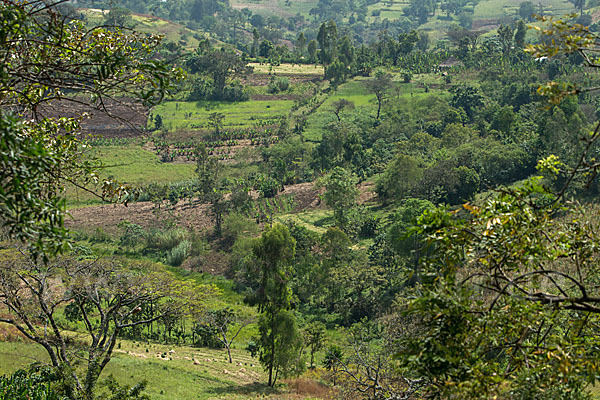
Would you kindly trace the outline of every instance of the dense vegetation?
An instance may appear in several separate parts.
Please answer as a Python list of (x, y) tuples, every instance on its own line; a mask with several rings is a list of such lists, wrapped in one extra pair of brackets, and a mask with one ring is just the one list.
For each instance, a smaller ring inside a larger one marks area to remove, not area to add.
[[(4, 2), (0, 9), (0, 119), (0, 218), (3, 223), (0, 263), (0, 345), (31, 349), (37, 361), (0, 362), (0, 398), (89, 399), (172, 398), (167, 385), (171, 372), (187, 388), (202, 387), (200, 398), (243, 398), (291, 393), (314, 398), (594, 399), (600, 363), (597, 353), (598, 295), (596, 203), (600, 104), (596, 96), (599, 4), (593, 1), (525, 1), (502, 8), (495, 1), (368, 1), (260, 2), (191, 0), (87, 2)], [(121, 363), (134, 358), (141, 363), (121, 375)], [(167, 38), (141, 33), (162, 29)], [(208, 371), (211, 361), (223, 371)]]

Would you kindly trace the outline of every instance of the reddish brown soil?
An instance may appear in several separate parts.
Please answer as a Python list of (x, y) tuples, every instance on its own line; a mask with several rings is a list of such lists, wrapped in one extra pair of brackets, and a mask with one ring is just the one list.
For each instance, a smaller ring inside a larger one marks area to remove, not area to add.
[(375, 192), (375, 186), (371, 183), (364, 182), (359, 185), (359, 194), (358, 203), (361, 204), (371, 203), (375, 201), (377, 196)]
[[(127, 206), (119, 204), (111, 204), (75, 209), (71, 211), (72, 218), (67, 220), (67, 227), (90, 232), (100, 227), (110, 234), (116, 234), (119, 230), (118, 223), (125, 220), (138, 224), (146, 228), (155, 227), (163, 227), (165, 220), (173, 218), (182, 226), (198, 230), (205, 231), (212, 228), (213, 223), (209, 213), (209, 205), (182, 201), (173, 206), (164, 203), (159, 210), (152, 202), (143, 202), (131, 203)], [(316, 188), (313, 183), (302, 183), (288, 186), (278, 195), (293, 195), (296, 203), (294, 213), (324, 207), (319, 196), (323, 191)], [(359, 205), (374, 201), (375, 197), (372, 184), (363, 183), (360, 186)], [(251, 193), (252, 197), (257, 197), (258, 193)]]
[(163, 204), (159, 210), (152, 202), (131, 203), (126, 206), (121, 204), (111, 204), (74, 209), (70, 213), (72, 218), (67, 220), (65, 225), (70, 228), (91, 232), (100, 227), (109, 234), (115, 234), (119, 231), (118, 224), (124, 220), (149, 228), (154, 227), (163, 228), (167, 220), (174, 218), (180, 225), (199, 230), (203, 230), (212, 226), (212, 222), (208, 214), (208, 205), (203, 204), (195, 205), (190, 205), (186, 202), (180, 202), (173, 207)]
[(134, 102), (130, 99), (105, 101), (105, 105), (108, 113), (103, 111), (84, 106), (78, 103), (66, 100), (56, 101), (43, 107), (41, 111), (42, 115), (49, 117), (56, 117), (78, 118), (83, 117), (81, 125), (85, 134), (99, 135), (105, 137), (133, 137), (141, 135), (141, 128), (147, 125), (148, 110), (140, 104)]
[(481, 19), (479, 20), (475, 20), (473, 21), (471, 30), (478, 31), (488, 31), (493, 30), (499, 27), (500, 25), (500, 21), (496, 19)]
[[(131, 203), (126, 206), (121, 204), (111, 204), (87, 207), (71, 210), (72, 218), (67, 220), (66, 226), (79, 230), (92, 231), (99, 227), (112, 234), (116, 234), (119, 229), (116, 224), (124, 220), (141, 225), (146, 228), (163, 226), (166, 219), (173, 218), (181, 225), (198, 230), (206, 230), (212, 227), (212, 221), (209, 212), (209, 205), (181, 201), (173, 207), (165, 203), (158, 209), (150, 202), (143, 202)], [(288, 186), (279, 195), (294, 195), (296, 205), (295, 212), (320, 207), (320, 202), (318, 196), (319, 192), (311, 182)], [(256, 198), (258, 193), (250, 193)]]
[(316, 380), (307, 378), (297, 378), (295, 379), (290, 379), (286, 381), (291, 392), (296, 395), (301, 395), (303, 399), (308, 396), (321, 399), (332, 399), (337, 398), (332, 388), (321, 383)]

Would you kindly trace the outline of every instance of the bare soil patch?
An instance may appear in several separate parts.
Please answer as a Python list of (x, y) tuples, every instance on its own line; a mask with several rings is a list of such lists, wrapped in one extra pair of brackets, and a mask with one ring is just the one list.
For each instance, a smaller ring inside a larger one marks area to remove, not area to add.
[(479, 20), (474, 20), (472, 24), (472, 28), (470, 29), (477, 31), (488, 31), (496, 29), (500, 26), (500, 21), (497, 19), (481, 19)]
[(121, 204), (111, 204), (81, 208), (70, 211), (72, 218), (67, 220), (65, 225), (69, 228), (86, 231), (93, 231), (97, 228), (101, 228), (109, 234), (117, 235), (119, 231), (118, 224), (126, 220), (146, 228), (165, 228), (165, 218), (175, 218), (180, 225), (199, 230), (206, 229), (212, 226), (212, 222), (208, 214), (208, 204), (190, 205), (185, 202), (180, 202), (172, 208), (165, 204), (159, 209), (151, 202), (130, 203), (126, 206)]
[[(118, 223), (126, 220), (140, 225), (145, 228), (163, 228), (165, 217), (172, 217), (182, 226), (198, 230), (206, 230), (213, 227), (213, 223), (210, 214), (209, 205), (186, 201), (180, 201), (174, 206), (169, 206), (166, 202), (162, 205), (160, 210), (151, 202), (141, 202), (131, 203), (126, 206), (121, 204), (109, 204), (79, 208), (70, 211), (71, 218), (66, 221), (67, 227), (79, 230), (90, 231), (101, 228), (111, 235), (119, 233)], [(302, 211), (323, 206), (319, 198), (320, 190), (316, 188), (312, 182), (286, 186), (279, 195), (293, 195), (296, 203), (295, 212)], [(251, 193), (256, 198), (258, 193)]]
[(325, 385), (315, 380), (306, 378), (298, 378), (294, 379), (285, 380), (292, 394), (303, 396), (301, 398), (306, 398), (308, 396), (312, 398), (327, 399), (332, 399), (336, 398), (334, 392), (331, 387)]
[[(163, 228), (167, 217), (175, 219), (180, 226), (201, 231), (212, 229), (213, 223), (210, 213), (210, 204), (200, 204), (196, 202), (181, 201), (172, 207), (165, 202), (159, 210), (153, 202), (141, 202), (131, 203), (126, 206), (121, 204), (110, 204), (80, 208), (69, 211), (72, 217), (66, 221), (67, 227), (78, 230), (93, 231), (97, 228), (101, 228), (110, 234), (118, 234), (119, 229), (116, 225), (125, 220), (138, 224), (145, 228)], [(289, 195), (294, 196), (295, 206), (293, 212), (299, 212), (326, 207), (319, 196), (323, 193), (323, 189), (318, 188), (311, 182), (285, 186), (284, 190), (280, 192), (278, 196)], [(363, 182), (359, 187), (359, 204), (371, 203), (377, 199), (373, 184)], [(254, 198), (258, 198), (258, 193), (250, 192)]]
[(121, 99), (119, 100), (106, 100), (105, 105), (107, 112), (82, 105), (72, 101), (66, 100), (55, 101), (44, 106), (41, 110), (42, 115), (47, 117), (58, 118), (62, 117), (73, 118), (82, 118), (81, 126), (84, 134), (99, 135), (107, 138), (120, 137), (136, 137), (142, 134), (141, 129), (147, 125), (148, 109), (141, 104), (136, 102), (131, 99)]
[(368, 182), (364, 182), (359, 185), (359, 194), (358, 203), (361, 204), (371, 203), (375, 201), (377, 196), (375, 189), (375, 184)]

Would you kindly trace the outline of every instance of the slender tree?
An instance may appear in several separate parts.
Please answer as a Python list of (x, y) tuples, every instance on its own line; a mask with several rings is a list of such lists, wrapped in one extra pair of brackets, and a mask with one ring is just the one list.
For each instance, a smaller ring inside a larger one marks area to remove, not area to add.
[(260, 267), (260, 286), (257, 292), (247, 300), (252, 304), (256, 304), (261, 315), (259, 321), (260, 345), (260, 360), (268, 373), (268, 386), (274, 386), (279, 375), (289, 376), (300, 368), (299, 357), (301, 341), (294, 315), (290, 311), (292, 304), (292, 292), (289, 286), (292, 272), (291, 263), (294, 257), (296, 240), (289, 234), (288, 228), (281, 224), (275, 224), (258, 239), (253, 248), (253, 253)]
[(366, 81), (366, 86), (368, 90), (372, 92), (375, 96), (378, 104), (377, 113), (376, 119), (379, 120), (382, 106), (388, 91), (391, 87), (392, 82), (391, 75), (382, 71), (377, 71), (374, 79)]

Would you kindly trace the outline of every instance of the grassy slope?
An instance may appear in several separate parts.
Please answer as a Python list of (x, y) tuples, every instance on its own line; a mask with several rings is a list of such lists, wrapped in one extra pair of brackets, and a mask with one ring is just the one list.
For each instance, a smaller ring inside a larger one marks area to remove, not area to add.
[[(127, 146), (107, 146), (95, 147), (92, 151), (103, 163), (107, 167), (100, 172), (100, 178), (112, 177), (121, 182), (136, 186), (152, 182), (162, 183), (175, 182), (190, 179), (195, 176), (195, 164), (182, 164), (162, 163), (156, 154), (137, 145), (132, 144)], [(94, 204), (102, 204), (101, 200), (87, 192), (70, 188), (66, 191), (70, 207)]]
[(284, 63), (277, 66), (273, 66), (271, 71), (270, 64), (262, 63), (249, 63), (248, 65), (252, 67), (255, 74), (267, 74), (271, 73), (280, 74), (311, 75), (315, 75), (320, 77), (323, 76), (324, 70), (323, 66), (316, 64), (294, 64)]
[(256, 120), (263, 118), (269, 118), (288, 114), (293, 104), (292, 100), (268, 100), (264, 101), (252, 101), (236, 103), (225, 103), (209, 101), (189, 102), (166, 102), (154, 108), (152, 114), (159, 114), (163, 117), (165, 126), (168, 130), (183, 129), (189, 129), (208, 128), (208, 116), (214, 112), (219, 112), (225, 114), (224, 126), (227, 128), (247, 128), (253, 126)]
[[(473, 19), (483, 19), (500, 18), (503, 16), (515, 16), (521, 1), (517, 0), (483, 0), (475, 7)], [(542, 0), (540, 1), (533, 1), (536, 6), (541, 3), (544, 7), (545, 12), (555, 14), (562, 14), (574, 12), (574, 6), (566, 0)]]
[(138, 146), (129, 146), (127, 147), (100, 147), (96, 149), (97, 155), (108, 167), (104, 171), (105, 174), (114, 176), (117, 179), (133, 185), (138, 185), (151, 182), (164, 183), (194, 178), (195, 174), (195, 165), (191, 164), (184, 164), (162, 163), (157, 155), (151, 151), (145, 150)]
[[(342, 85), (328, 97), (326, 101), (307, 119), (308, 125), (304, 133), (305, 139), (310, 141), (317, 142), (321, 140), (323, 130), (328, 123), (336, 120), (335, 116), (331, 111), (333, 102), (343, 98), (348, 100), (354, 102), (356, 108), (370, 113), (374, 116), (376, 113), (377, 105), (375, 96), (368, 91), (365, 85), (365, 81), (371, 78), (358, 77)], [(403, 83), (399, 81), (400, 77), (396, 74), (393, 78), (397, 87), (389, 90), (387, 96), (388, 101), (393, 101), (400, 98), (410, 98), (424, 96), (435, 95), (436, 90), (431, 90), (430, 93), (425, 93), (423, 88), (418, 87), (419, 83), (436, 84), (442, 84), (441, 76), (435, 74), (419, 75), (415, 75), (410, 83)]]
[[(155, 400), (182, 399), (243, 399), (276, 392), (259, 383), (265, 381), (265, 375), (257, 361), (244, 350), (233, 350), (234, 365), (226, 362), (226, 350), (201, 349), (184, 346), (150, 345), (123, 340), (120, 344), (120, 348), (103, 373), (104, 378), (112, 374), (121, 384), (133, 385), (144, 379), (148, 381), (146, 392)], [(0, 342), (0, 353), (3, 361), (0, 365), (0, 374), (11, 373), (20, 368), (26, 367), (35, 360), (47, 361), (47, 357), (41, 347), (33, 343), (19, 342)], [(201, 365), (194, 365), (193, 359), (197, 360)], [(167, 353), (165, 358), (158, 356)], [(172, 349), (176, 353), (168, 353)], [(242, 363), (241, 367), (236, 363)]]
[[(169, 21), (157, 18), (153, 18), (145, 15), (132, 14), (130, 26), (137, 31), (147, 33), (159, 34), (164, 36), (165, 40), (181, 44), (185, 48), (191, 50), (196, 49), (199, 43), (198, 37), (206, 36), (204, 33), (193, 31), (179, 24)], [(101, 10), (91, 9), (83, 9), (82, 12), (87, 18), (89, 23), (96, 24), (100, 24), (104, 21)]]
[(364, 78), (356, 78), (338, 87), (338, 90), (332, 93), (327, 99), (314, 113), (310, 115), (307, 121), (308, 125), (303, 135), (307, 140), (317, 142), (321, 140), (322, 135), (322, 131), (326, 125), (336, 119), (335, 115), (330, 111), (332, 102), (344, 98), (355, 103), (356, 108), (371, 108), (370, 104), (375, 101), (375, 96), (369, 93), (363, 83)]

